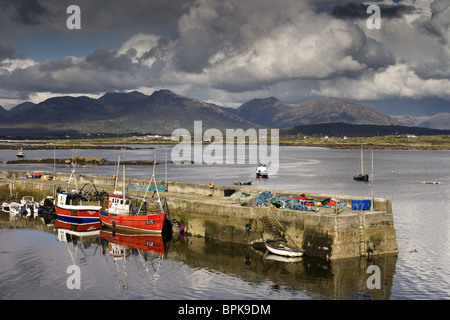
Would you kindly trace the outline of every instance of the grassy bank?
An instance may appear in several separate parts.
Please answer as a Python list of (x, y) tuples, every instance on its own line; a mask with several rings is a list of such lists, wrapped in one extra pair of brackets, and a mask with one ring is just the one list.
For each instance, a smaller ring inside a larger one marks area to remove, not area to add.
[[(423, 150), (450, 150), (450, 135), (444, 135), (420, 136), (395, 135), (368, 137), (353, 137), (341, 138), (331, 137), (325, 138), (318, 135), (306, 136), (300, 134), (291, 136), (281, 136), (278, 143), (283, 146), (309, 146), (344, 149), (352, 149), (359, 148), (363, 145), (373, 149), (382, 149)], [(103, 138), (78, 139), (44, 140), (11, 140), (4, 144), (0, 145), (0, 149), (17, 149), (21, 147), (25, 149), (70, 149), (74, 148), (111, 149), (133, 149), (133, 144), (147, 144), (148, 148), (152, 148), (156, 144), (170, 144), (174, 145), (178, 143), (169, 139), (161, 137), (154, 138), (144, 137), (113, 137)], [(210, 142), (203, 142), (207, 146)], [(269, 138), (268, 144), (271, 143)]]
[(398, 136), (394, 135), (369, 137), (355, 137), (339, 138), (331, 137), (325, 138), (321, 136), (308, 136), (298, 135), (296, 136), (286, 136), (280, 138), (280, 145), (291, 146), (315, 146), (340, 149), (351, 149), (360, 148), (362, 145), (373, 149), (400, 150), (450, 150), (450, 135), (422, 136), (408, 136), (404, 135)]

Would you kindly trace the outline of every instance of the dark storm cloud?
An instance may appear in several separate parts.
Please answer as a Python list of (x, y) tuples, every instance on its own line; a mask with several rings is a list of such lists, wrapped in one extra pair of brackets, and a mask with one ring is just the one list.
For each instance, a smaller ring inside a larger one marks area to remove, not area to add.
[(5, 45), (1, 43), (0, 44), (0, 59), (12, 58), (16, 57), (16, 53), (15, 49), (11, 46), (9, 45)]
[[(166, 87), (184, 95), (197, 92), (214, 99), (237, 97), (253, 98), (255, 92), (276, 96), (290, 96), (292, 101), (299, 94), (327, 95), (373, 99), (380, 97), (421, 97), (431, 95), (447, 96), (450, 89), (450, 65), (444, 61), (450, 61), (448, 48), (449, 0), (434, 0), (431, 4), (425, 0), (405, 0), (400, 4), (389, 4), (371, 1), (381, 8), (381, 17), (385, 20), (381, 30), (368, 30), (365, 21), (370, 15), (366, 12), (368, 4), (362, 0), (340, 1), (317, 0), (129, 0), (94, 1), (90, 0), (30, 0), (21, 3), (10, 0), (0, 0), (0, 58), (14, 60), (0, 62), (0, 89), (13, 92), (43, 92), (41, 96), (58, 93), (99, 94), (106, 91), (139, 90)], [(83, 52), (64, 50), (58, 58), (40, 59), (31, 55), (18, 58), (15, 49), (24, 50), (13, 41), (23, 35), (28, 39), (36, 34), (50, 50), (71, 42), (86, 48)], [(71, 4), (77, 4), (81, 10), (81, 30), (71, 31), (66, 28), (67, 8)], [(119, 40), (110, 44), (105, 34)]]
[[(133, 67), (133, 63), (131, 62), (129, 54), (120, 54), (115, 50), (105, 47), (93, 51), (95, 52), (90, 54), (85, 57), (86, 67), (97, 69), (104, 69), (110, 71), (114, 70), (118, 71), (120, 70), (127, 71), (131, 72)], [(127, 53), (131, 53), (130, 49)]]
[(12, 14), (11, 16), (14, 21), (27, 25), (35, 25), (39, 24), (47, 18), (50, 12), (41, 4), (36, 0), (21, 0), (19, 1), (9, 1), (12, 7)]
[[(359, 3), (348, 3), (341, 5), (337, 5), (331, 8), (331, 15), (337, 18), (342, 19), (367, 19), (369, 15), (367, 13), (367, 9), (370, 5)], [(395, 18), (399, 18), (407, 14), (413, 13), (417, 9), (413, 6), (400, 4), (394, 5), (380, 4), (376, 4), (380, 9), (382, 17), (390, 19)]]
[(69, 15), (66, 11), (69, 6), (74, 4), (80, 7), (81, 14), (81, 32), (149, 32), (163, 32), (173, 37), (177, 37), (177, 20), (188, 8), (192, 0), (159, 0), (137, 1), (110, 0), (106, 1), (79, 0), (75, 1), (67, 0), (0, 0), (0, 26), (16, 36), (31, 31), (63, 32), (70, 33), (66, 26), (66, 21)]

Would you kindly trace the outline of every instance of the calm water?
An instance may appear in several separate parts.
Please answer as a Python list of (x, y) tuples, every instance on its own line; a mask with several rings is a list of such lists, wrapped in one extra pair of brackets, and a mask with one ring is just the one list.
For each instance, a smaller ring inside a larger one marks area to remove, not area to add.
[[(255, 165), (179, 165), (157, 166), (156, 178), (206, 184), (213, 180), (216, 185), (230, 185), (237, 180), (253, 180), (253, 187), (267, 189), (328, 193), (342, 195), (386, 197), (392, 200), (399, 256), (385, 256), (372, 259), (349, 259), (330, 262), (305, 257), (296, 263), (277, 261), (252, 248), (198, 238), (177, 238), (143, 242), (155, 245), (137, 251), (139, 239), (126, 240), (113, 238), (103, 233), (87, 236), (67, 236), (62, 242), (53, 226), (46, 226), (41, 220), (9, 222), (9, 215), (0, 213), (0, 299), (71, 299), (75, 298), (98, 299), (336, 299), (450, 299), (450, 293), (450, 222), (450, 151), (374, 151), (373, 184), (353, 181), (351, 176), (359, 170), (359, 150), (331, 150), (320, 148), (280, 147), (280, 168), (277, 175), (265, 180), (254, 180)], [(158, 161), (164, 163), (170, 156), (171, 147), (156, 146), (155, 149), (117, 150), (56, 150), (56, 158), (68, 158), (73, 155), (102, 157), (114, 162), (119, 154), (124, 161), (138, 160), (152, 160), (155, 153)], [(366, 281), (369, 275), (365, 272), (370, 264), (381, 267), (381, 289), (368, 289)], [(70, 290), (67, 286), (67, 268), (74, 264), (79, 265), (81, 274), (81, 288)], [(53, 170), (53, 165), (0, 165), (0, 170)], [(128, 166), (127, 177), (150, 178), (151, 167)], [(109, 175), (114, 174), (114, 166), (89, 166), (76, 172)], [(53, 151), (25, 150), (26, 158), (53, 158)], [(0, 150), (0, 161), (14, 159), (16, 150)], [(365, 169), (372, 174), (370, 151), (365, 151)], [(58, 165), (55, 170), (69, 172), (70, 168)], [(441, 181), (440, 185), (423, 184), (424, 181)]]

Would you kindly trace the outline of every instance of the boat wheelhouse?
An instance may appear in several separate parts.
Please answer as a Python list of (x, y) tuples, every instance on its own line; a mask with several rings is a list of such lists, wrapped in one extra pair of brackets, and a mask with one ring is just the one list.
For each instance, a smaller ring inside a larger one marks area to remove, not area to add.
[(259, 178), (268, 178), (268, 170), (266, 164), (260, 163), (259, 163), (256, 169), (256, 177)]

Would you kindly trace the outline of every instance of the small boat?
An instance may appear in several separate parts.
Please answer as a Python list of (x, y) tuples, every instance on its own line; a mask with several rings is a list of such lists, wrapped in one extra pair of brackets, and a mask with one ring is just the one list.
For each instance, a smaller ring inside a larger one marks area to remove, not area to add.
[(10, 204), (6, 202), (3, 202), (2, 207), (2, 211), (7, 212), (11, 211), (10, 210)]
[(40, 204), (38, 208), (38, 216), (41, 217), (56, 218), (56, 214), (54, 204), (54, 198), (51, 196), (49, 196), (41, 200)]
[(361, 173), (353, 176), (353, 179), (357, 181), (368, 181), (369, 179), (369, 175), (366, 173), (364, 173), (363, 156), (363, 150), (361, 145)]
[(353, 179), (357, 181), (368, 181), (369, 179), (369, 177), (367, 173), (363, 174), (358, 174), (353, 176)]
[(256, 169), (256, 177), (259, 178), (268, 178), (268, 171), (266, 165), (267, 164), (259, 163)]
[(13, 202), (9, 204), (9, 213), (11, 217), (19, 217), (20, 215), (21, 204), (17, 202)]
[(303, 256), (304, 252), (304, 250), (298, 249), (296, 249), (289, 245), (285, 243), (278, 240), (269, 239), (265, 239), (264, 242), (265, 246), (269, 252), (278, 255), (292, 257), (299, 257)]
[(28, 202), (24, 204), (21, 204), (19, 211), (21, 215), (27, 218), (34, 219), (38, 214), (38, 204), (34, 202)]
[(28, 204), (34, 204), (35, 202), (34, 197), (32, 196), (24, 196), (23, 198), (22, 196), (21, 202), (20, 200), (21, 205)]
[[(104, 226), (115, 229), (135, 232), (154, 233), (161, 233), (170, 227), (170, 221), (166, 219), (166, 215), (160, 200), (158, 189), (156, 188), (157, 200), (159, 207), (157, 213), (152, 213), (146, 209), (145, 194), (141, 205), (133, 207), (131, 204), (131, 198), (127, 197), (125, 193), (125, 165), (122, 172), (124, 172), (123, 183), (124, 187), (123, 191), (116, 191), (111, 195), (109, 195), (108, 206), (100, 210), (100, 220)], [(156, 180), (154, 176), (155, 167), (149, 184), (150, 186), (153, 181), (156, 186)]]
[(16, 155), (16, 159), (21, 159), (25, 158), (25, 155), (22, 149), (22, 147)]

